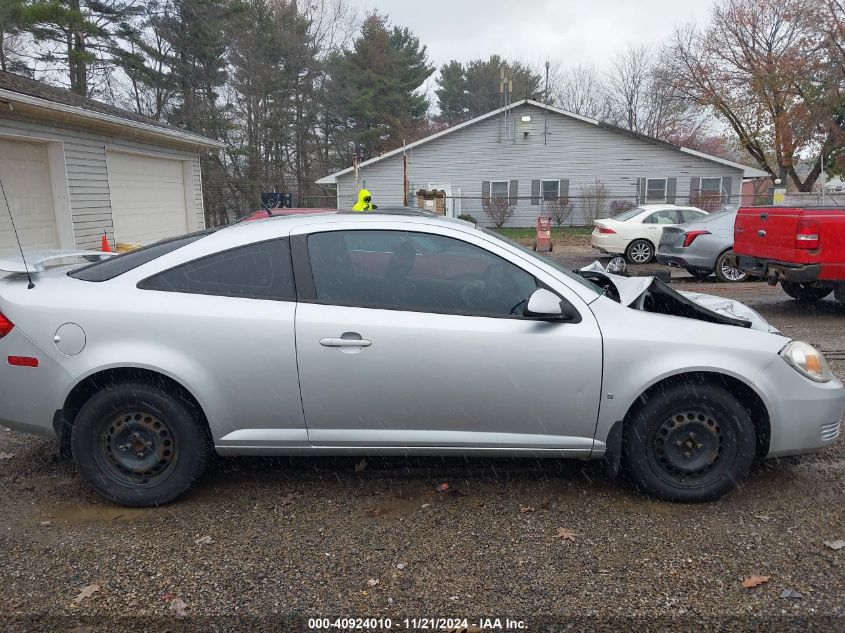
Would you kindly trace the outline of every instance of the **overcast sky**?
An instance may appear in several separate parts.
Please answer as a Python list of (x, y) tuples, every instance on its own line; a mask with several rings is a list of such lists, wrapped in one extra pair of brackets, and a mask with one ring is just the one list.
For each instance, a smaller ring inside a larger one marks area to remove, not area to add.
[(674, 26), (694, 19), (702, 23), (706, 20), (712, 0), (351, 0), (362, 14), (374, 8), (389, 15), (393, 24), (410, 27), (427, 46), (430, 58), (436, 66), (452, 59), (463, 61), (476, 58), (485, 58), (494, 53), (534, 63), (544, 61), (547, 57), (560, 60), (565, 64), (592, 63), (600, 68), (605, 67), (615, 51), (628, 43), (646, 43), (657, 44), (669, 37)]

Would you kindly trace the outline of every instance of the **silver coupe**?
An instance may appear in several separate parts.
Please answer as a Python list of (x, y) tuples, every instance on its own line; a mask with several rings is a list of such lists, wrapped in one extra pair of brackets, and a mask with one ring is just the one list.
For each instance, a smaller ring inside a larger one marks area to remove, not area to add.
[(22, 431), (58, 437), (60, 449), (71, 454), (84, 480), (108, 499), (124, 505), (145, 506), (172, 502), (199, 481), (211, 455), (314, 455), (343, 454), (506, 455), (604, 459), (613, 474), (623, 468), (638, 489), (657, 498), (680, 501), (713, 500), (736, 487), (757, 459), (818, 450), (836, 440), (845, 408), (845, 389), (813, 346), (781, 336), (753, 311), (678, 293), (659, 281), (616, 277), (596, 267), (575, 273), (471, 223), (408, 213), (334, 214), (270, 218), (179, 237), (94, 263), (46, 267), (44, 259), (0, 262), (0, 268), (12, 272), (0, 281), (0, 424)]

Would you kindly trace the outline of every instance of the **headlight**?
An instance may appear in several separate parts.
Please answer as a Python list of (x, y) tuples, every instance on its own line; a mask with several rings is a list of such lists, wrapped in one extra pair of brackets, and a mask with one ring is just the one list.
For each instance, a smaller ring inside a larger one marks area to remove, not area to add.
[(791, 341), (780, 351), (779, 355), (799, 372), (811, 380), (818, 382), (829, 382), (832, 378), (832, 374), (827, 362), (822, 353), (809, 344), (801, 341)]

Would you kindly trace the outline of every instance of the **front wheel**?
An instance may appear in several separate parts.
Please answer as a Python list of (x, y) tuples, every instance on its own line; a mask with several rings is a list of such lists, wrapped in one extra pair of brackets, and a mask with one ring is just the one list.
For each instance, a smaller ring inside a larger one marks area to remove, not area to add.
[(755, 457), (756, 441), (753, 423), (744, 407), (727, 391), (715, 385), (680, 384), (649, 396), (646, 401), (626, 422), (623, 437), (623, 463), (635, 486), (650, 496), (669, 501), (698, 502), (718, 499), (736, 486), (748, 473)]
[(628, 262), (632, 264), (647, 264), (653, 259), (655, 252), (654, 245), (646, 239), (638, 239), (631, 242), (626, 249), (625, 256)]
[(820, 282), (797, 283), (795, 282), (782, 281), (781, 284), (784, 291), (791, 297), (801, 302), (811, 302), (820, 300), (826, 297), (833, 291), (833, 287)]
[(140, 507), (165, 504), (187, 492), (203, 474), (211, 452), (210, 442), (201, 416), (193, 405), (178, 393), (141, 382), (129, 382), (115, 385), (95, 393), (80, 411), (72, 427), (71, 444), (74, 461), (83, 479), (105, 498), (120, 505)]

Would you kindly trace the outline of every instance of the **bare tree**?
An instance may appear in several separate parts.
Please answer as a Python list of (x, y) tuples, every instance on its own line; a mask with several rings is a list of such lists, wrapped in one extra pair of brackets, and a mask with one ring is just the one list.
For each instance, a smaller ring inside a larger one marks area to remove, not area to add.
[(500, 228), (514, 215), (515, 207), (508, 198), (492, 198), (487, 198), (482, 201), (484, 213), (493, 224), (495, 228)]
[(549, 77), (549, 93), (554, 105), (570, 112), (580, 115), (602, 120), (608, 118), (608, 101), (607, 92), (603, 77), (594, 66), (581, 64), (571, 67), (564, 67), (558, 62), (552, 62)]
[(542, 205), (543, 213), (549, 216), (559, 229), (570, 216), (573, 210), (573, 205), (568, 197), (559, 197), (544, 200)]
[[(684, 96), (712, 109), (732, 128), (744, 150), (773, 178), (790, 179), (800, 191), (810, 191), (821, 172), (822, 157), (830, 155), (841, 142), (844, 119), (841, 106), (842, 66), (832, 59), (836, 50), (842, 51), (842, 32), (824, 11), (825, 5), (817, 0), (722, 0), (713, 8), (709, 25), (702, 30), (690, 25), (676, 30), (671, 45), (670, 69), (676, 86)], [(802, 153), (811, 153), (817, 156), (809, 173), (802, 179), (794, 168)], [(842, 14), (840, 2), (829, 0), (827, 7), (834, 16)]]
[(609, 190), (603, 180), (597, 177), (593, 183), (581, 186), (582, 209), (585, 221), (587, 225), (592, 225), (594, 220), (605, 217), (606, 213), (607, 202), (610, 194)]
[(680, 92), (675, 85), (668, 62), (668, 53), (664, 49), (656, 50), (643, 45), (626, 47), (619, 51), (613, 59), (605, 79), (609, 109), (609, 120), (629, 130), (681, 145), (687, 145), (691, 139), (699, 138), (709, 122), (705, 111)]

